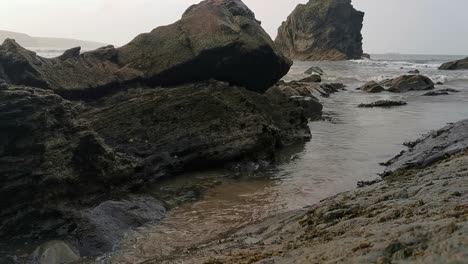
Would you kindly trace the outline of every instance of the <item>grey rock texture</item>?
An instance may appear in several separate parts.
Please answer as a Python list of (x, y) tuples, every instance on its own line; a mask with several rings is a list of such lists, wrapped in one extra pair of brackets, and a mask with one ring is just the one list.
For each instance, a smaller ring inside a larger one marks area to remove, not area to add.
[(360, 59), (363, 55), (361, 30), (363, 26), (364, 13), (354, 9), (350, 0), (312, 0), (305, 4), (299, 4), (296, 8), (278, 30), (278, 35), (275, 41), (279, 49), (289, 58), (295, 60), (311, 61), (322, 60), (337, 60)]
[(242, 86), (254, 91), (263, 92), (285, 75), (292, 63), (275, 47), (274, 43), (255, 18), (254, 14), (239, 0), (207, 0), (189, 8), (179, 21), (171, 25), (156, 28), (152, 32), (140, 35), (126, 45), (117, 49), (110, 46), (79, 54), (79, 49), (71, 49), (58, 58), (48, 59), (42, 58), (18, 45), (15, 41), (8, 39), (0, 46), (0, 78), (10, 84), (23, 85), (51, 89), (68, 98), (94, 98), (113, 92), (129, 85), (138, 83), (150, 86), (173, 85), (215, 79)]
[(449, 62), (442, 64), (439, 68), (439, 70), (464, 70), (468, 69), (468, 56), (467, 58), (460, 60)]
[(408, 156), (428, 156), (442, 145), (452, 154), (434, 162), (423, 164), (416, 169), (410, 169), (400, 163), (408, 159), (406, 154), (398, 158), (384, 181), (352, 191), (336, 195), (308, 208), (275, 216), (218, 237), (214, 240), (194, 245), (187, 244), (188, 251), (176, 251), (171, 254), (161, 256), (145, 263), (271, 263), (277, 264), (290, 263), (464, 263), (468, 256), (468, 239), (466, 235), (468, 231), (468, 161), (466, 120), (439, 130), (435, 137), (431, 136), (422, 138)]
[(45, 206), (52, 205), (51, 201), (59, 200), (66, 197), (84, 196), (97, 190), (104, 191), (112, 184), (128, 176), (132, 172), (134, 165), (133, 160), (116, 152), (107, 146), (101, 138), (83, 122), (78, 117), (79, 107), (51, 92), (39, 89), (20, 87), (12, 87), (0, 92), (0, 157), (0, 232), (8, 229), (9, 224), (16, 225), (15, 219)]
[(414, 142), (405, 143), (410, 148), (388, 162), (387, 165), (386, 174), (403, 169), (418, 168), (423, 168), (440, 161), (461, 153), (468, 151), (468, 120), (464, 120), (447, 126), (439, 130), (429, 133), (422, 138)]

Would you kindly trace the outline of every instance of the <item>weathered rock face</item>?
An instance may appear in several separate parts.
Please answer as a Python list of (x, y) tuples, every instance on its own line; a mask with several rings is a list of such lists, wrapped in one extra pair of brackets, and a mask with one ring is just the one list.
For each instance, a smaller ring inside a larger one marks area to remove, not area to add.
[(189, 8), (178, 22), (171, 25), (158, 28), (149, 33), (140, 35), (124, 47), (116, 49), (111, 46), (80, 54), (80, 49), (70, 49), (58, 58), (50, 59), (41, 58), (34, 53), (26, 50), (12, 40), (7, 40), (0, 48), (0, 78), (11, 84), (26, 85), (51, 89), (67, 97), (97, 97), (105, 93), (113, 92), (117, 87), (137, 83), (142, 83), (150, 86), (171, 85), (206, 80), (211, 78), (243, 86), (254, 91), (263, 92), (288, 72), (291, 62), (276, 49), (274, 43), (255, 18), (254, 14), (239, 0), (207, 0)]
[(132, 169), (133, 164), (132, 160), (120, 155), (105, 145), (102, 139), (77, 118), (78, 108), (70, 102), (64, 100), (59, 96), (45, 90), (28, 88), (12, 88), (0, 91), (0, 169), (0, 223), (9, 216), (19, 215), (28, 211), (21, 211), (33, 205), (41, 205), (47, 201), (78, 195), (84, 195), (97, 189), (106, 190), (102, 183), (108, 184), (118, 182), (119, 178), (128, 176)]
[(310, 133), (302, 109), (286, 99), (270, 98), (240, 88), (232, 87), (225, 83), (211, 82), (188, 85), (169, 89), (135, 90), (118, 94), (107, 99), (104, 103), (81, 116), (90, 121), (93, 128), (106, 139), (106, 142), (120, 151), (139, 157), (144, 161), (146, 170), (154, 170), (149, 174), (164, 170), (180, 170), (187, 166), (202, 166), (208, 163), (227, 161), (257, 153), (271, 155), (277, 146), (310, 139)]
[(468, 152), (468, 120), (464, 120), (459, 122), (449, 125), (439, 130), (429, 133), (416, 141), (407, 143), (406, 144), (409, 148), (409, 150), (403, 152), (388, 162), (387, 161), (386, 175), (390, 175), (400, 170), (411, 169), (417, 169), (424, 168), (440, 161), (456, 155), (460, 153)]
[(468, 69), (468, 57), (464, 59), (451, 62), (449, 62), (442, 64), (439, 68), (439, 70), (464, 70)]
[(363, 26), (364, 13), (354, 9), (350, 0), (312, 0), (305, 4), (299, 4), (293, 12), (278, 30), (278, 35), (275, 41), (277, 46), (289, 58), (295, 60), (337, 60), (360, 59), (363, 55), (361, 30)]

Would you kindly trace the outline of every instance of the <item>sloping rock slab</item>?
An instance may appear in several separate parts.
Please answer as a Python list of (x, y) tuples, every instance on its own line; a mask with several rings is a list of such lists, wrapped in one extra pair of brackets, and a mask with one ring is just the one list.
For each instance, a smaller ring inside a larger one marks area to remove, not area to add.
[(439, 161), (455, 155), (459, 153), (468, 151), (468, 120), (464, 120), (447, 126), (439, 130), (433, 132), (414, 142), (407, 143), (409, 149), (403, 152), (398, 156), (388, 162), (387, 164), (386, 174), (404, 169), (413, 168), (423, 168)]

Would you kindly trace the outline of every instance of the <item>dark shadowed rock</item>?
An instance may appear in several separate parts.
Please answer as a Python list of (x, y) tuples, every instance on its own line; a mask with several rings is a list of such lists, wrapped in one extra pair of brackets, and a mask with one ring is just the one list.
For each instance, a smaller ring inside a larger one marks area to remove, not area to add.
[[(78, 117), (80, 107), (47, 90), (22, 87), (11, 87), (0, 92), (0, 161), (0, 218), (0, 234), (5, 237), (9, 234), (19, 239), (21, 234), (31, 232), (30, 228), (34, 228), (32, 222), (48, 212), (56, 210), (61, 203), (79, 200), (85, 203), (92, 195), (97, 193), (102, 194), (106, 193), (113, 187), (122, 182), (128, 182), (135, 176), (134, 169), (137, 165), (132, 158), (117, 152), (107, 146), (101, 138), (82, 121)], [(49, 228), (54, 228), (50, 221)]]
[(308, 77), (304, 78), (298, 81), (300, 82), (304, 82), (308, 83), (313, 82), (320, 83), (322, 80), (321, 76), (317, 74), (313, 74), (315, 75), (312, 75)]
[(396, 101), (384, 100), (380, 100), (373, 103), (365, 103), (358, 105), (358, 107), (363, 108), (383, 107), (387, 107), (400, 106), (407, 105), (407, 103), (403, 101)]
[(190, 82), (213, 78), (219, 80), (246, 87), (251, 90), (262, 92), (275, 83), (288, 72), (291, 62), (282, 55), (268, 35), (262, 28), (252, 12), (239, 0), (207, 0), (189, 8), (184, 14), (181, 20), (171, 25), (158, 28), (149, 33), (140, 35), (131, 42), (120, 49), (120, 64), (143, 72), (143, 78), (148, 80), (153, 84), (160, 84), (164, 85), (185, 82)]
[(150, 86), (169, 85), (215, 79), (246, 87), (252, 91), (263, 92), (276, 82), (288, 72), (291, 63), (275, 46), (268, 34), (264, 31), (252, 12), (239, 0), (207, 0), (189, 8), (179, 21), (171, 25), (157, 28), (151, 32), (139, 36), (126, 45), (118, 49), (109, 46), (81, 54), (79, 48), (69, 49), (59, 58), (45, 59), (19, 46), (15, 41), (7, 39), (0, 47), (0, 77), (10, 84), (26, 85), (54, 90), (64, 96), (72, 98), (93, 98), (117, 91), (119, 87), (137, 83), (143, 83)]
[(468, 56), (467, 58), (460, 60), (449, 62), (442, 64), (439, 68), (439, 70), (464, 70), (468, 69)]
[(449, 92), (443, 91), (430, 91), (432, 92), (428, 92), (424, 94), (422, 95), (424, 96), (434, 96), (449, 95)]
[(361, 28), (362, 30), (364, 13), (354, 9), (350, 0), (313, 0), (305, 4), (299, 4), (296, 8), (278, 30), (278, 35), (275, 41), (278, 47), (288, 57), (295, 60), (336, 60), (361, 59), (363, 54)]
[(417, 91), (430, 90), (435, 88), (433, 81), (429, 77), (421, 75), (404, 75), (394, 79), (386, 80), (381, 82), (379, 85), (389, 87), (388, 90), (389, 92), (400, 93), (411, 91)]
[(371, 59), (371, 55), (366, 53), (363, 53), (362, 56), (362, 58), (367, 59)]
[(365, 92), (372, 93), (379, 93), (386, 90), (386, 89), (379, 84), (374, 81), (370, 81), (358, 89)]
[(306, 74), (310, 75), (315, 74), (323, 75), (324, 74), (323, 70), (319, 67), (315, 66), (313, 66), (311, 67), (304, 72), (304, 74)]
[(445, 88), (447, 89), (442, 89), (438, 91), (444, 92), (455, 93), (459, 93), (460, 91), (455, 89), (449, 88)]

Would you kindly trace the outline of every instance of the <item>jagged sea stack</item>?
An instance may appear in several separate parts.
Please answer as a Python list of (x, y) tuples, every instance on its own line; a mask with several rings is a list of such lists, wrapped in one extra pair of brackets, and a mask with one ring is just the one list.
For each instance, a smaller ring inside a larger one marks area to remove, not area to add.
[(350, 0), (311, 0), (306, 4), (299, 4), (285, 22), (280, 26), (276, 40), (277, 47), (281, 49), (285, 55), (291, 59), (296, 60), (312, 61), (319, 60), (330, 60), (335, 61), (339, 60), (360, 59), (363, 55), (361, 30), (363, 26), (364, 13), (355, 9), (352, 5)]

